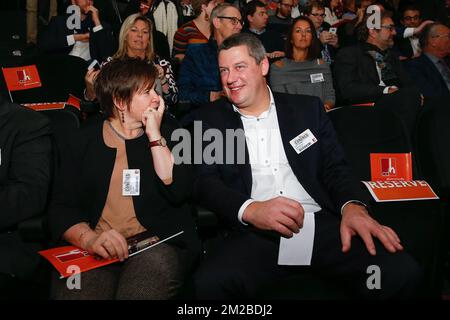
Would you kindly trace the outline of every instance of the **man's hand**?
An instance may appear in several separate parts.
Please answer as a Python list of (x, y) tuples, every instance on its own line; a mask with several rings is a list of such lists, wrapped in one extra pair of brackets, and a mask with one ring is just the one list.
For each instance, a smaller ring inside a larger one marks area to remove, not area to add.
[(376, 255), (376, 249), (373, 241), (373, 237), (378, 238), (387, 250), (392, 253), (403, 250), (400, 240), (396, 233), (389, 227), (381, 225), (369, 215), (365, 207), (354, 203), (348, 203), (343, 209), (342, 218), (340, 228), (342, 247), (342, 252), (348, 252), (351, 247), (351, 238), (355, 235), (359, 235), (365, 243), (367, 249), (371, 255)]
[(90, 36), (89, 32), (87, 33), (74, 34), (74, 40), (77, 41), (85, 42), (89, 41)]
[(86, 97), (89, 101), (93, 101), (95, 98), (96, 97), (94, 88), (94, 84), (95, 80), (98, 75), (100, 71), (100, 70), (91, 69), (89, 70), (88, 70), (85, 76), (86, 92)]
[(281, 51), (272, 51), (274, 52), (267, 53), (266, 56), (270, 59), (280, 58), (285, 57), (285, 52)]
[(223, 92), (221, 91), (217, 92), (219, 91), (211, 91), (210, 94), (210, 102), (213, 102), (219, 99), (223, 96)]
[(242, 217), (243, 221), (251, 224), (257, 228), (263, 230), (272, 230), (277, 232), (287, 238), (291, 238), (294, 233), (298, 233), (303, 224), (304, 214), (304, 210), (299, 202), (283, 197), (279, 197), (265, 201), (256, 201), (250, 204), (245, 210)]
[(395, 92), (399, 90), (398, 87), (394, 86), (391, 86), (388, 90), (388, 94), (394, 93)]
[(425, 20), (427, 21), (423, 21), (419, 26), (420, 27), (415, 28), (414, 33), (414, 35), (419, 35), (423, 30), (426, 26), (432, 23), (434, 23), (434, 21), (430, 20)]
[(336, 34), (330, 33), (329, 40), (328, 39), (328, 44), (335, 48), (339, 47), (338, 46), (338, 36)]
[(92, 20), (93, 20), (95, 26), (97, 26), (101, 24), (99, 17), (99, 12), (97, 8), (92, 5), (90, 5), (87, 9), (88, 12), (91, 12), (92, 16)]

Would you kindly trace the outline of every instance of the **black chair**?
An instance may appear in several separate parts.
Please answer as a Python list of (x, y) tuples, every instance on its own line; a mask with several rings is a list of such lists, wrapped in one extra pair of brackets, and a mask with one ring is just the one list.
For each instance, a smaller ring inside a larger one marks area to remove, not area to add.
[(31, 58), (31, 59), (24, 61), (24, 65), (28, 65), (35, 64), (39, 73), (42, 85), (41, 87), (12, 92), (11, 94), (15, 103), (28, 103), (51, 102), (66, 102), (70, 94), (79, 98), (83, 97), (85, 85), (84, 78), (86, 71), (87, 65), (86, 61), (78, 57), (67, 55), (50, 55), (46, 54)]
[(419, 163), (422, 169), (424, 177), (433, 187), (444, 203), (445, 213), (445, 237), (446, 269), (447, 281), (450, 281), (450, 149), (448, 148), (450, 137), (450, 108), (450, 97), (433, 98), (426, 98), (427, 103), (419, 119), (417, 128), (415, 145)]
[[(371, 208), (371, 214), (382, 223), (393, 227), (399, 235), (406, 250), (416, 259), (423, 269), (424, 273), (424, 278), (421, 295), (427, 298), (437, 298), (440, 294), (442, 283), (442, 273), (444, 213), (441, 200), (421, 201), (373, 202), (369, 204)], [(361, 180), (366, 181), (371, 179), (370, 170), (370, 153), (399, 153), (414, 152), (409, 136), (404, 129), (400, 120), (394, 113), (382, 108), (372, 108), (342, 107), (327, 113), (332, 121), (341, 144), (356, 175)], [(415, 154), (413, 153), (413, 179), (423, 179), (421, 168), (417, 164)]]
[[(49, 118), (52, 130), (52, 147), (53, 165), (51, 185), (47, 202), (48, 207), (51, 197), (54, 185), (54, 176), (60, 164), (60, 155), (62, 151), (66, 146), (66, 139), (73, 131), (78, 129), (80, 125), (80, 116), (77, 109), (67, 105), (65, 109), (41, 111), (40, 112)], [(17, 280), (11, 277), (2, 280), (12, 287), (10, 292), (18, 293), (6, 298), (13, 299), (29, 298), (34, 299), (46, 299), (49, 293), (50, 273), (49, 265), (41, 258), (41, 262), (33, 277), (32, 281), (27, 282)], [(37, 251), (48, 247), (50, 239), (47, 218), (47, 208), (40, 215), (24, 221), (18, 225), (18, 233), (23, 241), (35, 247), (37, 256)], [(23, 292), (28, 292), (25, 296)]]

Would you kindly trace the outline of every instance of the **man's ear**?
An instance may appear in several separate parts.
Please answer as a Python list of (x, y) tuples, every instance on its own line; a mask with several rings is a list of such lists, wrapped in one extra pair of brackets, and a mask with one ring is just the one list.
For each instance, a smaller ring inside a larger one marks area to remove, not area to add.
[(220, 24), (219, 20), (221, 19), (217, 18), (214, 18), (213, 21), (213, 25), (215, 29), (219, 29), (218, 28)]
[(260, 64), (261, 68), (262, 75), (265, 76), (268, 74), (270, 66), (269, 62), (267, 57), (263, 57), (265, 58), (262, 60)]

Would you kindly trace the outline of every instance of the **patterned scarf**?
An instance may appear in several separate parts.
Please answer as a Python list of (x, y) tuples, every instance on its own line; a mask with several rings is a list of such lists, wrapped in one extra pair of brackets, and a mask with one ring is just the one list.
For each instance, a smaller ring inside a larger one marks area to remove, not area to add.
[(373, 58), (377, 65), (377, 66), (381, 71), (381, 79), (386, 86), (399, 86), (399, 80), (392, 66), (391, 62), (391, 55), (390, 51), (382, 51), (377, 47), (373, 45), (366, 43), (366, 52)]

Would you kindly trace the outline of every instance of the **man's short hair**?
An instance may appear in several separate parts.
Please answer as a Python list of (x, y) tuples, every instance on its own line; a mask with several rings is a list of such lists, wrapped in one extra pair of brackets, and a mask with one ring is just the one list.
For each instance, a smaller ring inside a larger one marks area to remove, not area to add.
[(225, 39), (219, 47), (218, 53), (223, 50), (227, 50), (235, 47), (242, 46), (246, 46), (248, 50), (250, 56), (254, 58), (257, 64), (260, 64), (262, 60), (266, 57), (266, 52), (264, 47), (260, 40), (254, 35), (247, 33), (238, 33), (232, 35)]
[(311, 1), (307, 7), (306, 8), (304, 12), (306, 15), (310, 15), (312, 12), (314, 8), (319, 9), (325, 11), (325, 7), (321, 2), (317, 1)]
[(429, 39), (435, 35), (435, 31), (436, 27), (441, 26), (445, 26), (444, 24), (437, 22), (433, 22), (435, 23), (428, 24), (422, 31), (419, 37), (419, 42), (422, 49), (426, 47), (428, 45), (429, 41)]
[[(358, 26), (356, 31), (356, 35), (358, 40), (363, 42), (367, 41), (367, 40), (369, 36), (369, 29), (374, 29), (381, 30), (377, 28), (370, 28), (367, 26), (367, 22), (370, 15), (366, 14), (365, 18), (363, 20)], [(384, 10), (380, 12), (380, 23), (382, 23), (384, 19), (391, 18), (392, 20), (392, 14), (389, 10)]]
[(406, 11), (419, 11), (419, 13), (421, 12), (420, 8), (416, 5), (412, 4), (413, 5), (407, 5), (401, 8), (401, 18), (402, 20)]
[(258, 7), (260, 7), (265, 8), (265, 4), (262, 2), (258, 0), (253, 0), (249, 2), (243, 7), (242, 12), (243, 18), (245, 22), (247, 27), (249, 27), (249, 24), (247, 16), (249, 15), (252, 16), (256, 13)]
[(214, 27), (213, 20), (219, 16), (221, 16), (226, 9), (230, 7), (233, 7), (237, 9), (236, 7), (229, 3), (225, 2), (216, 6), (212, 11), (210, 17), (210, 26), (211, 32), (213, 32), (215, 28)]
[(115, 101), (126, 104), (129, 109), (134, 94), (140, 90), (152, 88), (157, 74), (157, 70), (153, 63), (149, 63), (145, 60), (134, 58), (126, 58), (124, 59), (114, 59), (103, 66), (100, 71), (96, 79), (94, 86), (95, 93), (102, 109), (109, 118), (114, 118), (118, 115), (115, 112)]

